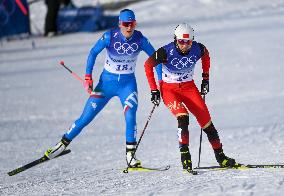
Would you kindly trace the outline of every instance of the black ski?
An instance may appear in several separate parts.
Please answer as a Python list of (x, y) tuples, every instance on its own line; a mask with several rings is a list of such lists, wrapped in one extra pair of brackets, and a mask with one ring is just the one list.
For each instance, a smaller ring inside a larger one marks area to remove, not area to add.
[(165, 165), (167, 166), (157, 167), (134, 167), (135, 168), (129, 167), (124, 169), (123, 172), (124, 173), (128, 173), (130, 171), (141, 171), (145, 172), (150, 171), (166, 171), (170, 169), (170, 165)]
[[(9, 172), (8, 173), (9, 176), (12, 176), (24, 171), (30, 168), (47, 161), (51, 159), (49, 159), (44, 154), (44, 156), (25, 165), (15, 169)], [(71, 150), (69, 149), (65, 150), (62, 153), (55, 157), (55, 158), (59, 157), (63, 155), (65, 155), (71, 152)]]
[(246, 167), (251, 168), (284, 168), (284, 164), (273, 164), (259, 165), (253, 165), (249, 164), (247, 165), (246, 166)]
[(217, 170), (234, 169), (245, 169), (262, 168), (268, 168), (266, 169), (273, 168), (284, 168), (284, 164), (249, 164), (247, 165), (241, 164), (235, 167), (228, 167), (214, 166), (198, 167), (194, 168), (197, 169), (203, 170), (201, 169), (207, 170), (205, 169), (210, 170), (210, 169), (213, 170)]

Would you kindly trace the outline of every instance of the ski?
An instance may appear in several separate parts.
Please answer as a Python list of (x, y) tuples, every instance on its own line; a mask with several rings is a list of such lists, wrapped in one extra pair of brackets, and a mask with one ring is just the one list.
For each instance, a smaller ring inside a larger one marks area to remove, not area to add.
[(251, 169), (262, 168), (266, 169), (273, 168), (277, 169), (278, 168), (284, 168), (284, 164), (251, 164), (243, 165), (245, 164), (240, 164), (240, 165), (233, 167), (228, 167), (214, 166), (198, 167), (194, 168), (196, 169), (205, 170), (218, 170), (235, 169), (240, 169), (238, 170), (247, 169)]
[(134, 167), (136, 168), (131, 167), (125, 168), (123, 171), (123, 173), (127, 173), (131, 171), (140, 171), (144, 172), (155, 171), (166, 171), (170, 169), (170, 165), (165, 165), (167, 166), (157, 167)]
[(284, 168), (284, 164), (273, 164), (259, 165), (254, 165), (248, 164), (250, 165), (246, 165), (246, 167), (251, 168), (277, 168), (275, 169), (280, 168)]
[(217, 170), (215, 171), (220, 170), (226, 170), (230, 169), (237, 170), (243, 170), (250, 169), (244, 165), (236, 167), (228, 167), (214, 166), (198, 167), (194, 168), (194, 169), (199, 170)]
[[(9, 176), (12, 176), (24, 171), (30, 168), (47, 161), (51, 159), (49, 159), (44, 154), (44, 156), (25, 165), (15, 169), (9, 172), (8, 173)], [(65, 150), (62, 153), (55, 157), (56, 158), (67, 154), (71, 152), (71, 150), (69, 149)]]

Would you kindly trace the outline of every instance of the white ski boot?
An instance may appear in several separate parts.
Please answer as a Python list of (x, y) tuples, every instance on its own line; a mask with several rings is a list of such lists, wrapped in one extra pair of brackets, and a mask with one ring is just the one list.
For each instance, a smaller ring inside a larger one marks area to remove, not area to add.
[(136, 145), (126, 145), (126, 161), (128, 166), (133, 168), (137, 167), (141, 167), (141, 161), (137, 159), (134, 153), (135, 149), (136, 149)]
[(64, 151), (71, 141), (64, 137), (63, 137), (60, 142), (59, 142), (54, 146), (50, 148), (45, 152), (45, 156), (49, 159), (52, 159), (60, 154)]

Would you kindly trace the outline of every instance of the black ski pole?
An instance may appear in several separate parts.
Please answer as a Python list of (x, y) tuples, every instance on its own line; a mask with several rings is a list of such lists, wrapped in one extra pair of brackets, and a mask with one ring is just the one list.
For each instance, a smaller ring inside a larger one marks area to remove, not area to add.
[[(200, 138), (199, 152), (198, 165), (198, 169), (200, 166), (200, 164), (201, 150), (202, 139), (203, 131), (201, 127)], [(202, 97), (205, 103), (205, 95), (202, 96)]]
[(153, 113), (156, 107), (155, 103), (149, 115), (143, 130), (136, 146), (136, 148), (133, 153), (133, 156), (131, 158), (129, 163), (128, 164), (127, 168), (124, 170), (123, 171), (124, 173), (128, 173), (128, 169), (130, 166), (130, 164), (134, 157), (141, 141), (147, 127), (149, 123)]

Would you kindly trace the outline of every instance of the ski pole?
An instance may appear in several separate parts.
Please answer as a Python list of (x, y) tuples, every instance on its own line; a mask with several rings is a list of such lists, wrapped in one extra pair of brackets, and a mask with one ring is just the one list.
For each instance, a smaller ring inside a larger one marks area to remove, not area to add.
[(73, 75), (73, 77), (80, 81), (84, 86), (84, 80), (78, 75), (70, 69), (65, 65), (64, 61), (60, 61), (60, 65), (61, 65)]
[(143, 130), (137, 144), (136, 148), (133, 153), (133, 156), (132, 156), (128, 165), (126, 169), (122, 171), (125, 173), (128, 173), (128, 169), (130, 165), (130, 164), (134, 157), (141, 141), (147, 127), (149, 123), (153, 113), (156, 107), (155, 103), (149, 115)]
[[(200, 138), (199, 152), (198, 165), (198, 169), (200, 166), (200, 164), (201, 150), (202, 139), (203, 131), (201, 127)], [(203, 95), (202, 98), (204, 101), (205, 103), (205, 95)]]

